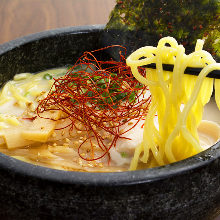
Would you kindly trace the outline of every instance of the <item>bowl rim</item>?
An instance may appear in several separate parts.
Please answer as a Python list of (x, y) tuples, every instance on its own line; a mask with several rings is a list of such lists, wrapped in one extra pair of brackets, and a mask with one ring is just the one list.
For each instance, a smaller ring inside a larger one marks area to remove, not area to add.
[[(143, 170), (133, 171), (102, 173), (92, 173), (58, 170), (30, 164), (0, 153), (0, 168), (12, 173), (50, 181), (62, 184), (89, 185), (101, 186), (115, 186), (132, 185), (153, 182), (164, 179), (179, 175), (182, 175), (188, 172), (192, 172), (200, 168), (205, 167), (220, 157), (220, 142), (218, 142), (208, 149), (198, 154), (187, 159), (163, 166)], [(106, 25), (90, 25), (88, 26), (81, 26), (67, 27), (44, 31), (18, 38), (0, 45), (0, 56), (14, 49), (31, 42), (47, 38), (64, 35), (97, 32), (102, 32), (105, 26)]]

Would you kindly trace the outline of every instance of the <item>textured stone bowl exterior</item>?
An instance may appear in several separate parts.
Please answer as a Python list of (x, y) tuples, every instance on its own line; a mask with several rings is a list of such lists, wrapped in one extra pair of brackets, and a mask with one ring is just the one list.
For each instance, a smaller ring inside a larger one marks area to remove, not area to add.
[[(99, 219), (170, 219), (200, 219), (212, 219), (218, 215), (220, 202), (220, 142), (209, 149), (191, 158), (167, 166), (138, 171), (117, 173), (89, 173), (61, 171), (28, 164), (0, 153), (0, 219)], [(50, 68), (63, 66), (74, 62), (81, 52), (103, 47), (103, 36), (107, 34), (103, 30), (103, 26), (86, 26), (66, 28), (39, 33), (15, 40), (0, 46), (0, 80), (2, 84), (12, 78), (14, 74), (22, 72), (35, 72)]]

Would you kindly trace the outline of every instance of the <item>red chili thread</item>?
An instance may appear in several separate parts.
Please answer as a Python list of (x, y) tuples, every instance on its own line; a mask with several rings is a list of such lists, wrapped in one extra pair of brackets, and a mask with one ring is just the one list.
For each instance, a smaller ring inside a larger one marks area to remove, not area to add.
[[(151, 100), (151, 96), (143, 99), (143, 96), (148, 87), (140, 84), (133, 76), (130, 68), (126, 64), (126, 48), (119, 45), (114, 45), (89, 52), (85, 52), (77, 61), (72, 68), (68, 70), (65, 76), (56, 79), (47, 97), (41, 101), (36, 110), (39, 117), (41, 112), (53, 110), (61, 110), (72, 122), (64, 128), (70, 127), (70, 132), (74, 129), (81, 131), (86, 131), (87, 137), (80, 145), (78, 149), (79, 156), (84, 160), (91, 161), (97, 160), (107, 155), (110, 161), (109, 151), (111, 147), (115, 147), (116, 143), (119, 138), (130, 139), (122, 136), (127, 132), (135, 127), (139, 122), (145, 118)], [(93, 142), (94, 138), (103, 153), (100, 157), (95, 157), (93, 153), (90, 158), (83, 157), (81, 153), (81, 147), (89, 141), (91, 146), (91, 152), (93, 152)], [(98, 60), (95, 55), (99, 55), (102, 51), (114, 48), (119, 50), (120, 61), (115, 61), (112, 59), (106, 61)], [(113, 137), (109, 147), (106, 145), (100, 131), (104, 131), (109, 135)], [(136, 123), (122, 132), (120, 128), (135, 118)], [(145, 77), (146, 73), (144, 68), (139, 68), (139, 72)], [(122, 94), (126, 94), (123, 98), (118, 100), (114, 98)], [(78, 127), (79, 122), (83, 125), (84, 129)], [(76, 72), (75, 69), (79, 66), (81, 69)], [(129, 100), (132, 95), (134, 96), (134, 100)]]
[(21, 119), (33, 121), (38, 117), (36, 116), (32, 117), (29, 118), (27, 117)]

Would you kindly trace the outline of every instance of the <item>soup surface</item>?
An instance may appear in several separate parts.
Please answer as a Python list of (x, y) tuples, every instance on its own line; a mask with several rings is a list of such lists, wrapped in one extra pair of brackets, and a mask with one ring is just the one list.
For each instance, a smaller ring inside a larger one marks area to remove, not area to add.
[[(104, 157), (103, 151), (98, 145), (93, 137), (91, 139), (94, 143), (92, 149), (90, 143), (83, 144), (87, 138), (88, 133), (85, 130), (82, 123), (76, 122), (78, 129), (70, 128), (71, 121), (70, 118), (66, 117), (65, 113), (58, 110), (51, 110), (37, 114), (36, 110), (41, 101), (46, 98), (53, 84), (55, 79), (59, 78), (66, 74), (68, 68), (59, 68), (45, 71), (36, 74), (22, 73), (14, 76), (14, 79), (5, 84), (1, 91), (0, 98), (0, 152), (26, 162), (42, 166), (58, 169), (72, 171), (105, 172), (115, 172), (128, 170), (135, 151), (136, 146), (141, 143), (143, 136), (143, 132), (144, 118), (138, 121), (134, 118), (120, 127), (120, 132), (126, 129), (131, 129), (123, 135), (109, 151)], [(220, 113), (214, 101), (212, 99), (206, 106), (204, 111), (203, 120), (198, 128), (200, 143), (204, 149), (205, 149), (216, 143), (220, 138)], [(106, 146), (110, 146), (112, 142), (113, 136), (101, 129), (97, 131), (103, 137), (103, 141)], [(147, 89), (140, 99), (146, 99), (150, 97), (150, 93)], [(145, 163), (140, 163), (138, 169), (146, 168)], [(99, 159), (93, 160), (84, 159), (92, 156)], [(147, 165), (147, 167), (152, 167), (157, 165), (152, 162)], [(155, 123), (157, 124), (157, 116), (155, 116)]]

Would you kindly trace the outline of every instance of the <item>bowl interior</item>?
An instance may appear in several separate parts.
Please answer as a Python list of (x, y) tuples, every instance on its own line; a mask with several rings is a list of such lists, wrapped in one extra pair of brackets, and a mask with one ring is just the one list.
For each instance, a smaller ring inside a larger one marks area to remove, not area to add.
[[(51, 68), (60, 67), (69, 64), (73, 64), (83, 52), (105, 47), (107, 42), (102, 39), (107, 35), (102, 26), (86, 26), (84, 27), (80, 27), (66, 28), (39, 33), (18, 39), (2, 45), (0, 47), (0, 85), (13, 78), (14, 74), (25, 72), (36, 72)], [(195, 156), (182, 161), (161, 167), (158, 167), (146, 170), (134, 171), (118, 173), (93, 173), (71, 172), (56, 170), (25, 163), (9, 157), (0, 153), (0, 167), (8, 170), (26, 175), (63, 183), (94, 184), (118, 185), (131, 184), (154, 181), (183, 173), (190, 172), (194, 169), (205, 166), (210, 163), (211, 163), (220, 156), (220, 143), (217, 143), (209, 149)], [(102, 53), (100, 58), (104, 59), (109, 57), (109, 53)]]

